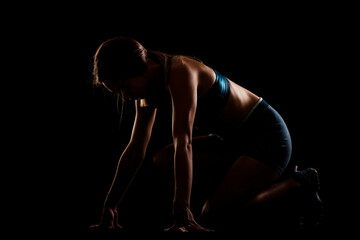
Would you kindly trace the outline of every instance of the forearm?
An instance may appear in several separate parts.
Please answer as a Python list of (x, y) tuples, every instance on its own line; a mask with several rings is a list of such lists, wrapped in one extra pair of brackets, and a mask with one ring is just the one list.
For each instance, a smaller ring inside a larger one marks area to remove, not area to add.
[(175, 144), (174, 166), (175, 182), (174, 206), (174, 211), (180, 210), (180, 211), (185, 209), (190, 208), (190, 200), (192, 185), (193, 170), (192, 159), (192, 147), (190, 143), (185, 144)]
[(104, 203), (104, 207), (109, 208), (117, 208), (123, 197), (127, 191), (133, 180), (138, 170), (139, 169), (144, 158), (144, 154), (141, 154), (133, 145), (128, 145), (121, 156), (119, 160), (115, 176)]

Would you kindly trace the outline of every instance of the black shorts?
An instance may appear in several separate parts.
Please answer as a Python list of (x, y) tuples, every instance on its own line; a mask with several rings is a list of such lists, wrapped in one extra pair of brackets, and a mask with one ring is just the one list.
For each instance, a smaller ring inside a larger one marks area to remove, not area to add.
[(259, 104), (254, 108), (239, 130), (233, 136), (224, 137), (224, 140), (229, 147), (228, 149), (233, 157), (244, 155), (252, 157), (268, 165), (281, 175), (286, 168), (290, 160), (292, 149), (292, 144), (290, 135), (287, 127), (283, 119), (278, 112), (262, 99), (261, 99)]

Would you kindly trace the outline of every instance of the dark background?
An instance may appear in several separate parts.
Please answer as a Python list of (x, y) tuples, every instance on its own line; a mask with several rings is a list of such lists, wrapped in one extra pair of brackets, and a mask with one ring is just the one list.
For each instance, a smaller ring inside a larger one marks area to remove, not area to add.
[(97, 222), (100, 216), (102, 204), (113, 177), (118, 159), (129, 137), (133, 114), (132, 104), (127, 104), (124, 119), (120, 127), (113, 95), (91, 86), (92, 57), (99, 44), (108, 38), (121, 35), (133, 37), (143, 44), (147, 49), (194, 56), (201, 59), (206, 64), (265, 99), (281, 114), (288, 125), (293, 141), (293, 160), (302, 168), (313, 167), (319, 170), (321, 181), (321, 195), (325, 203), (326, 213), (323, 230), (329, 232), (347, 227), (348, 222), (344, 216), (343, 197), (347, 193), (339, 179), (346, 166), (349, 158), (342, 150), (344, 145), (351, 141), (344, 136), (344, 121), (347, 117), (346, 105), (342, 100), (349, 101), (341, 95), (350, 88), (346, 81), (348, 44), (352, 37), (347, 27), (348, 20), (324, 7), (279, 9), (253, 8), (250, 13), (243, 9), (238, 12), (229, 5), (211, 12), (202, 9), (184, 8), (178, 12), (166, 11), (153, 12), (149, 11), (130, 13), (125, 8), (108, 18), (101, 16), (96, 12), (81, 16), (81, 9), (54, 14), (50, 11), (36, 20), (29, 21), (25, 19), (16, 27), (12, 28), (8, 40), (15, 44), (16, 53), (10, 54), (10, 61), (22, 66), (11, 72), (14, 79), (21, 76), (21, 83), (13, 81), (11, 89), (21, 89), (21, 95), (9, 99), (17, 106), (9, 109), (17, 116), (16, 136), (22, 136), (11, 141), (24, 148), (16, 148), (12, 153), (22, 159), (20, 175), (26, 179), (11, 191), (25, 190), (18, 199), (25, 210), (23, 222), (34, 223), (34, 229), (53, 228), (57, 231), (77, 230), (86, 231), (88, 226)]

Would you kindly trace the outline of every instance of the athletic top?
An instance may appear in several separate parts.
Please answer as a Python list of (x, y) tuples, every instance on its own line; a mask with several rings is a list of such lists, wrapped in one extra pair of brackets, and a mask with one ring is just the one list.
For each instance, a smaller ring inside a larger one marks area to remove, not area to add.
[(230, 85), (229, 81), (225, 76), (221, 75), (218, 71), (214, 70), (215, 74), (216, 74), (216, 78), (215, 82), (208, 92), (201, 98), (198, 101), (196, 116), (195, 123), (197, 125), (199, 124), (207, 126), (214, 120), (216, 119), (227, 102), (230, 94)]

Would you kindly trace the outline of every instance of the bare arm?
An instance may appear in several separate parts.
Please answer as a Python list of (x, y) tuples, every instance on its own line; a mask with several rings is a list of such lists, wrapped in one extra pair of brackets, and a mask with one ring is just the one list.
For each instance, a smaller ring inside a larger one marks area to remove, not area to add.
[(174, 162), (175, 190), (173, 204), (173, 214), (174, 224), (165, 231), (186, 232), (212, 232), (212, 230), (201, 227), (195, 220), (190, 208), (190, 203), (193, 175), (193, 163), (192, 140), (192, 133), (197, 105), (198, 77), (195, 69), (185, 63), (177, 66), (173, 71), (169, 83), (169, 90), (172, 98), (173, 110), (173, 125), (172, 129), (173, 133), (174, 149)]
[(175, 222), (186, 222), (190, 218), (193, 220), (190, 208), (190, 200), (192, 185), (193, 170), (192, 157), (192, 132), (196, 109), (197, 101), (197, 87), (196, 82), (190, 70), (185, 67), (183, 70), (178, 71), (176, 75), (172, 76), (169, 86), (173, 105), (173, 129), (174, 151), (175, 190), (173, 210), (174, 214)]
[(143, 108), (139, 106), (139, 101), (136, 101), (136, 115), (133, 127), (131, 138), (121, 157), (120, 157), (115, 176), (110, 189), (105, 200), (104, 208), (116, 209), (126, 192), (140, 167), (143, 160), (145, 156), (147, 146), (149, 142), (151, 135), (152, 128), (155, 120), (156, 113), (156, 109), (148, 108)]

